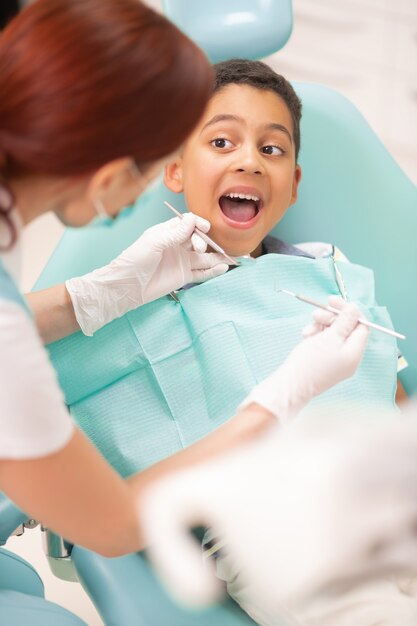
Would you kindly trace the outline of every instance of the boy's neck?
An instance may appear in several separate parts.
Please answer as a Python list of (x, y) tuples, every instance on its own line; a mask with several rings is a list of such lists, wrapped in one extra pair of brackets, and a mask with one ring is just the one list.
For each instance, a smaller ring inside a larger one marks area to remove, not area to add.
[[(263, 254), (263, 244), (261, 241), (260, 243), (251, 253), (244, 255), (238, 255), (241, 256), (249, 256), (253, 258), (257, 258)], [(215, 252), (215, 250), (209, 246), (208, 245), (207, 251), (210, 252)], [(235, 256), (237, 255), (233, 255), (231, 256)]]
[(256, 258), (262, 255), (263, 251), (263, 245), (261, 241), (258, 246), (250, 253), (250, 255), (252, 258)]

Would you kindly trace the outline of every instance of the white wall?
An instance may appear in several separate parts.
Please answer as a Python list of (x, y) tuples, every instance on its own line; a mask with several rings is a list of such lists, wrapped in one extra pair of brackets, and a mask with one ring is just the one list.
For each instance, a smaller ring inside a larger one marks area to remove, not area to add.
[(291, 38), (285, 48), (268, 59), (275, 70), (294, 80), (303, 80), (323, 83), (340, 91), (358, 107), (392, 154), (411, 179), (417, 183), (417, 0), (295, 0), (294, 1), (294, 30)]

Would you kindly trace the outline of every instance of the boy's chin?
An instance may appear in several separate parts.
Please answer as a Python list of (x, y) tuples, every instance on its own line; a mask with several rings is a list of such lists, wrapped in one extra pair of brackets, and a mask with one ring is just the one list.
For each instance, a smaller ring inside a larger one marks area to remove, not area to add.
[[(255, 236), (250, 237), (244, 231), (240, 231), (240, 236), (236, 236), (236, 232), (230, 228), (231, 232), (224, 232), (224, 229), (220, 229), (212, 228), (208, 234), (216, 243), (222, 247), (225, 253), (233, 257), (254, 256), (259, 256), (262, 251), (262, 243), (263, 235), (260, 239), (259, 231)], [(246, 234), (246, 238), (243, 236)]]
[(257, 242), (249, 246), (241, 247), (243, 246), (224, 245), (222, 246), (224, 250), (229, 256), (236, 257), (240, 257), (251, 256), (255, 257), (260, 255), (262, 250), (262, 242)]

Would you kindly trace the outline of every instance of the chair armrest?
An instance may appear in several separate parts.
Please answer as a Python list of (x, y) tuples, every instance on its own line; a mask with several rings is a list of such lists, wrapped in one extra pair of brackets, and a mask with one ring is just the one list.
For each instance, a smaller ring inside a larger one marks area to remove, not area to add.
[(0, 590), (7, 589), (42, 598), (44, 597), (44, 585), (39, 575), (33, 567), (33, 566), (18, 555), (3, 548), (0, 551)]

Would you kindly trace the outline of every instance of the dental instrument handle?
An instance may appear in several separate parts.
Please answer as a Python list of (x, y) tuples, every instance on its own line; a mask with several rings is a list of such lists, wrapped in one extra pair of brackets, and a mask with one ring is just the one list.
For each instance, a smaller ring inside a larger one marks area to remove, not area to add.
[[(340, 311), (334, 307), (320, 303), (304, 296), (295, 293), (284, 289), (281, 289), (277, 291), (283, 292), (311, 305), (336, 314), (340, 314)], [(358, 322), (364, 325), (375, 329), (400, 339), (406, 339), (406, 336), (395, 331), (375, 323), (367, 320), (363, 318), (359, 318)]]
[[(227, 255), (223, 249), (207, 235), (199, 229), (195, 227), (195, 231), (199, 236), (202, 239), (216, 251), (222, 254), (229, 262), (229, 264), (238, 266), (240, 263), (236, 260), (231, 257), (232, 256)], [(166, 201), (163, 203), (181, 219), (183, 218), (183, 214), (182, 214), (169, 203)]]
[(222, 254), (229, 262), (229, 264), (237, 266), (241, 263), (230, 256), (216, 243), (207, 235), (196, 227), (195, 231), (199, 236), (202, 239), (216, 251)]

